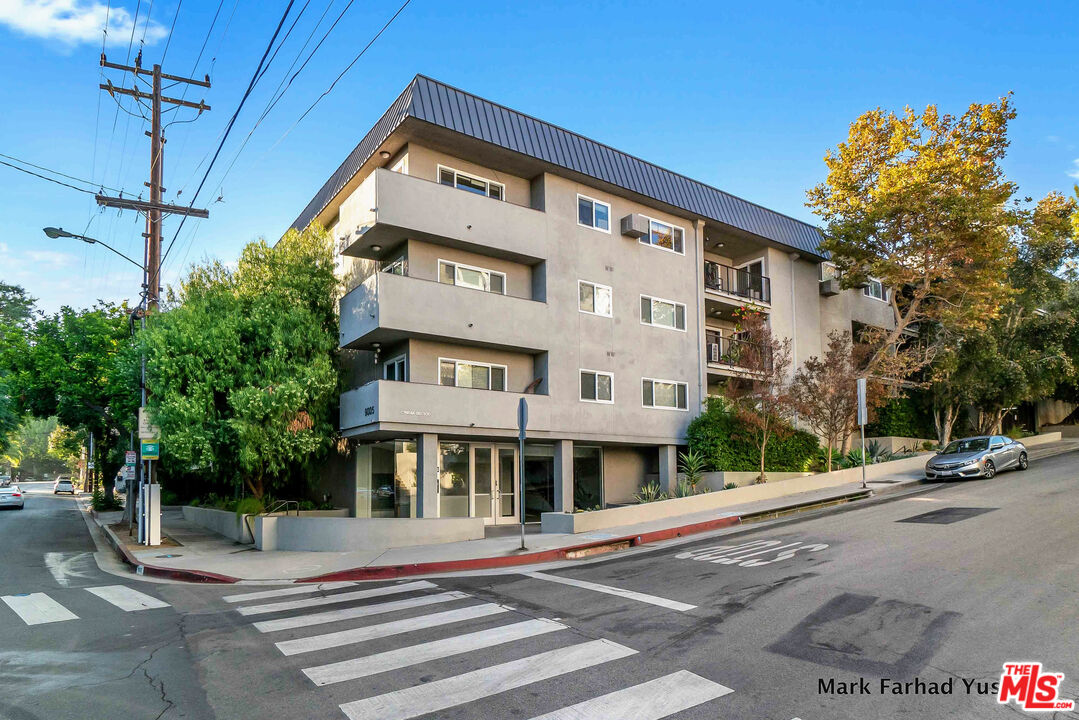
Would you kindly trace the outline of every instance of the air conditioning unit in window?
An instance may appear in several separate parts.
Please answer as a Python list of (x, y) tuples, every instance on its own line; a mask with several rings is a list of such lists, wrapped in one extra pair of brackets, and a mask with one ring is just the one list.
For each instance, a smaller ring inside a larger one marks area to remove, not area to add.
[(621, 234), (636, 239), (647, 235), (649, 226), (647, 218), (637, 213), (634, 213), (621, 218)]
[(719, 343), (708, 343), (708, 361), (711, 363), (720, 363), (720, 347)]

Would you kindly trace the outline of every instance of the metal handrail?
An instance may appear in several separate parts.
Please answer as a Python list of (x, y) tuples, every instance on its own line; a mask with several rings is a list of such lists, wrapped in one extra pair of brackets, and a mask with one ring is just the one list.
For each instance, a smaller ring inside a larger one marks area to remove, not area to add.
[(295, 508), (296, 516), (299, 516), (299, 502), (295, 500), (278, 500), (268, 509), (263, 511), (262, 515), (271, 515), (280, 511), (283, 507), (286, 517), (289, 513), (289, 507), (294, 506)]
[[(706, 331), (705, 336), (706, 344), (705, 349), (707, 364), (720, 364), (732, 367), (746, 367), (741, 361), (743, 353), (750, 352), (767, 355), (766, 350), (756, 343), (731, 337), (725, 337), (715, 331)], [(718, 359), (713, 360), (710, 354), (712, 345), (718, 345)], [(765, 365), (770, 368), (771, 364), (771, 358), (766, 356)]]
[(704, 282), (706, 289), (737, 296), (756, 301), (770, 303), (770, 277), (756, 274), (743, 269), (733, 267), (716, 262), (706, 260), (704, 264)]

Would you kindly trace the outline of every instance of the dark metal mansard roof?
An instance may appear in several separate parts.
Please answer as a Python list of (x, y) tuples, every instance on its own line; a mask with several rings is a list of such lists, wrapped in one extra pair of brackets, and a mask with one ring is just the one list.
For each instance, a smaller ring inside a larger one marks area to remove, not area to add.
[(546, 122), (491, 102), (418, 74), (302, 211), (291, 227), (301, 229), (322, 212), (400, 124), (409, 118), (414, 118), (589, 177), (762, 237), (787, 247), (819, 257), (823, 255), (818, 246), (822, 239), (814, 226), (760, 206)]

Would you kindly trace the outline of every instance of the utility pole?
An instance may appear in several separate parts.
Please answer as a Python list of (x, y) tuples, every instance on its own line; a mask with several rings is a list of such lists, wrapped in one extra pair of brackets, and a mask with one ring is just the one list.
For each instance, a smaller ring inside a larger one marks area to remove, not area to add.
[[(164, 152), (165, 140), (162, 130), (162, 103), (197, 110), (199, 115), (211, 107), (201, 100), (197, 103), (162, 95), (162, 80), (210, 89), (209, 75), (200, 80), (163, 73), (160, 64), (154, 64), (151, 71), (141, 67), (142, 54), (140, 50), (133, 66), (110, 63), (103, 52), (100, 57), (100, 67), (132, 73), (132, 88), (117, 87), (109, 80), (98, 85), (119, 102), (117, 95), (132, 96), (139, 102), (149, 100), (151, 105), (150, 164), (149, 201), (96, 194), (98, 205), (145, 213), (146, 219), (143, 300), (146, 304), (144, 313), (140, 313), (144, 329), (146, 312), (156, 312), (159, 308), (162, 228), (162, 214), (187, 215), (202, 218), (208, 218), (208, 210), (162, 202)], [(149, 462), (144, 481), (139, 482), (138, 497), (143, 498), (142, 482), (151, 485), (156, 484), (156, 469), (153, 462)], [(141, 360), (141, 408), (146, 407), (145, 362), (145, 356)], [(138, 85), (139, 77), (151, 77), (151, 93), (140, 90)], [(147, 503), (143, 501), (140, 518), (140, 530), (146, 527), (141, 518), (149, 519)], [(142, 469), (141, 446), (140, 441), (140, 456), (136, 468)], [(140, 531), (140, 539), (148, 543), (148, 536)], [(129, 489), (128, 498), (130, 503), (132, 494)]]

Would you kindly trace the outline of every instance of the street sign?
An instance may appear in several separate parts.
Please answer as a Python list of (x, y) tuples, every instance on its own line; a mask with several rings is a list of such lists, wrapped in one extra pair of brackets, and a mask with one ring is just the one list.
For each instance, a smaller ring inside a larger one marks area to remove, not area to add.
[(151, 423), (150, 419), (145, 407), (140, 407), (138, 415), (138, 432), (140, 439), (151, 439), (159, 437), (159, 428)]
[(125, 452), (125, 466), (132, 467), (132, 468), (136, 465), (137, 461), (137, 453), (132, 450)]
[(159, 459), (159, 443), (156, 441), (144, 441), (141, 442), (141, 455), (143, 460), (155, 460)]
[(91, 461), (88, 462), (88, 469), (94, 469), (95, 467), (95, 462), (91, 460)]
[(121, 470), (121, 477), (126, 481), (130, 482), (134, 481), (135, 477), (135, 466), (124, 466)]
[(525, 398), (520, 398), (518, 408), (518, 420), (519, 438), (522, 442), (525, 438), (525, 434), (528, 420), (528, 407)]

